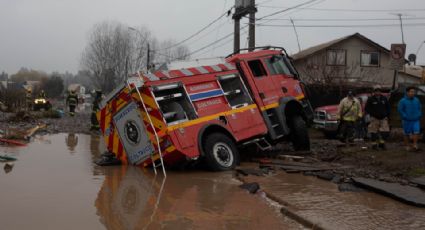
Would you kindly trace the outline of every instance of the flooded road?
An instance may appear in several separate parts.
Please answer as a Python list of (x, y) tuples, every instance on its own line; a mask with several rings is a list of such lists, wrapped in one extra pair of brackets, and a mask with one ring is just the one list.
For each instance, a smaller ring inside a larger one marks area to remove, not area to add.
[[(0, 153), (18, 158), (11, 171), (0, 170), (0, 229), (201, 229), (303, 229), (303, 227), (279, 213), (279, 208), (257, 195), (251, 195), (237, 186), (241, 183), (233, 178), (232, 172), (222, 173), (213, 173), (198, 171), (168, 172), (166, 181), (159, 174), (156, 178), (151, 171), (133, 167), (119, 166), (115, 167), (98, 167), (92, 163), (103, 150), (98, 137), (78, 134), (60, 134), (38, 137), (26, 147), (15, 148), (9, 147), (0, 147)], [(4, 162), (0, 166), (4, 168)]]
[(319, 225), (325, 229), (333, 229), (337, 230), (350, 229), (358, 230), (381, 229), (425, 229), (425, 209), (411, 206), (372, 192), (339, 192), (336, 184), (310, 176), (304, 176), (301, 174), (288, 174), (282, 171), (276, 175), (269, 177), (258, 177), (250, 176), (245, 179), (249, 182), (254, 181), (258, 182), (263, 189), (274, 196), (289, 203), (291, 208), (301, 217)]

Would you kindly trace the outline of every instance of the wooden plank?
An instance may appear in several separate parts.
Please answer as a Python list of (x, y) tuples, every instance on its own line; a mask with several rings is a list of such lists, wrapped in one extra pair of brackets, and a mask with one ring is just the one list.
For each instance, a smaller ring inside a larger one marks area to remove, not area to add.
[(404, 186), (397, 183), (390, 183), (371, 179), (365, 178), (352, 178), (354, 182), (358, 185), (376, 192), (390, 197), (403, 202), (409, 204), (420, 207), (425, 207), (425, 192), (418, 188), (413, 187), (409, 186)]
[(26, 144), (18, 141), (8, 139), (0, 138), (0, 142), (2, 142), (8, 144), (19, 146), (26, 146)]
[(292, 171), (290, 172), (297, 171), (301, 172), (312, 171), (324, 171), (342, 169), (349, 169), (353, 167), (349, 166), (333, 167), (309, 167), (299, 166), (295, 166), (287, 165), (289, 166), (280, 165), (279, 167), (284, 170), (287, 171)]

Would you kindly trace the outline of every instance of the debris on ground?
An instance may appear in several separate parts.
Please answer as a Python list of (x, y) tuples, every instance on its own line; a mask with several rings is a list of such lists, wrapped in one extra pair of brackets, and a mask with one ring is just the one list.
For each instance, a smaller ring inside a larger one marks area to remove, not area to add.
[(10, 139), (0, 138), (0, 144), (10, 145), (21, 146), (26, 146), (26, 143), (20, 142), (21, 141), (12, 140)]
[(12, 171), (12, 170), (14, 166), (14, 164), (12, 163), (6, 163), (3, 169), (4, 169), (4, 170), (6, 174)]
[(260, 188), (260, 187), (258, 183), (254, 182), (250, 183), (245, 183), (239, 186), (239, 187), (248, 191), (250, 192), (248, 193), (255, 194)]
[(364, 178), (353, 178), (354, 183), (368, 189), (382, 194), (415, 206), (421, 207), (425, 207), (425, 192), (421, 189), (410, 186), (404, 186), (397, 183), (392, 183), (384, 182), (377, 180), (370, 179)]
[(16, 161), (17, 159), (17, 158), (5, 155), (0, 155), (0, 162), (5, 162)]
[(101, 155), (100, 159), (98, 159), (95, 163), (99, 166), (108, 166), (121, 165), (122, 162), (114, 156), (116, 155), (110, 152), (106, 152)]
[(264, 171), (260, 169), (244, 168), (238, 168), (237, 170), (236, 168), (236, 172), (241, 174), (245, 176), (250, 175), (260, 176), (264, 176)]

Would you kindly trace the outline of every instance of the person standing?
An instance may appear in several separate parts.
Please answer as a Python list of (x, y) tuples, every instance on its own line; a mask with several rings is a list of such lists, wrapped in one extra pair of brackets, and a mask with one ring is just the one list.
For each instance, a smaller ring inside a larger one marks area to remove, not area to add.
[(362, 111), (361, 106), (359, 100), (355, 98), (352, 91), (349, 91), (348, 95), (340, 101), (338, 108), (338, 119), (340, 123), (339, 126), (339, 135), (341, 141), (347, 143), (346, 141), (353, 142), (356, 123), (362, 116)]
[(98, 90), (95, 91), (95, 96), (93, 101), (91, 119), (91, 130), (99, 130), (100, 126), (99, 127), (99, 123), (97, 119), (96, 114), (100, 109), (100, 104), (102, 97), (102, 91)]
[(31, 88), (27, 88), (29, 89), (26, 89), (25, 99), (26, 103), (26, 109), (27, 111), (31, 111), (33, 102), (32, 96), (32, 92)]
[[(398, 105), (398, 111), (400, 115), (402, 120), (402, 124), (405, 136), (404, 137), (404, 143), (407, 150), (418, 150), (418, 143), (420, 131), (420, 120), (422, 116), (422, 108), (421, 103), (416, 96), (416, 87), (408, 87), (406, 90), (406, 94), (404, 98), (401, 99)], [(410, 144), (410, 140), (413, 142)]]
[(78, 97), (76, 93), (75, 94), (75, 90), (71, 90), (67, 97), (66, 102), (69, 107), (69, 110), (70, 116), (74, 116), (75, 114), (75, 109), (78, 104)]
[(379, 148), (386, 149), (385, 144), (385, 140), (388, 136), (390, 131), (388, 121), (391, 109), (389, 102), (386, 96), (382, 95), (381, 89), (379, 86), (374, 88), (373, 95), (369, 97), (366, 103), (365, 111), (370, 117), (370, 122), (368, 128), (371, 138), (372, 144), (372, 148), (378, 150)]

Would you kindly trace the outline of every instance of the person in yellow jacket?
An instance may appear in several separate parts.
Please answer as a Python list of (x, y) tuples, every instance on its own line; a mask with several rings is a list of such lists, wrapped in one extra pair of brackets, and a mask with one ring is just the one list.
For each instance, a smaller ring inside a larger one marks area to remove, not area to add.
[(338, 108), (338, 116), (339, 124), (338, 133), (341, 141), (346, 143), (348, 141), (353, 143), (356, 123), (362, 116), (362, 108), (360, 103), (358, 99), (354, 97), (353, 92), (349, 91), (348, 95), (340, 101)]

